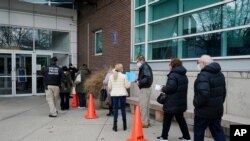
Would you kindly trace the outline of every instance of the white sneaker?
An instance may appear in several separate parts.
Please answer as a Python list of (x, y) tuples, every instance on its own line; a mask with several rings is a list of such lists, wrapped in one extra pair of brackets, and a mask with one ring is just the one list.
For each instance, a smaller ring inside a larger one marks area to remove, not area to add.
[(191, 141), (191, 139), (184, 139), (183, 137), (179, 137), (179, 140), (182, 141)]
[(160, 136), (156, 138), (158, 139), (156, 140), (161, 141), (169, 141), (166, 139), (164, 139)]

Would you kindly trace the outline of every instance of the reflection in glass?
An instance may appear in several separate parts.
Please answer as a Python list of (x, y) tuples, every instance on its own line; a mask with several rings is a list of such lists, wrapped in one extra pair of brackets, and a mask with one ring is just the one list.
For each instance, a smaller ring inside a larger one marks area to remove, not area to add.
[(188, 11), (191, 10), (205, 6), (216, 3), (221, 1), (223, 0), (183, 0), (183, 5), (184, 11)]
[(52, 45), (54, 50), (57, 51), (63, 51), (68, 52), (69, 50), (70, 43), (69, 38), (69, 32), (62, 32), (56, 31), (52, 31)]
[(228, 56), (241, 55), (249, 55), (250, 53), (250, 28), (246, 29), (242, 29), (238, 30), (230, 31), (226, 33), (227, 35), (227, 54)]
[(145, 56), (145, 48), (144, 44), (142, 45), (136, 45), (134, 48), (134, 62), (137, 58), (137, 56), (141, 55)]
[(154, 40), (166, 38), (172, 37), (176, 37), (177, 35), (177, 28), (178, 24), (176, 23), (178, 23), (177, 19), (171, 19), (173, 20), (169, 20), (157, 23), (158, 24), (152, 24), (151, 27), (152, 37), (149, 37), (150, 40)]
[(37, 77), (36, 79), (37, 83), (37, 93), (43, 93), (45, 92), (44, 83), (44, 78), (42, 73), (43, 69), (49, 65), (49, 62), (51, 57), (48, 55), (38, 55), (37, 58), (37, 65), (36, 63), (37, 69), (36, 67)]
[(215, 8), (200, 12), (189, 15), (183, 17), (183, 33), (184, 35), (196, 33), (211, 31), (220, 29), (222, 28), (221, 13), (221, 7), (216, 7), (218, 8)]
[(0, 48), (9, 48), (10, 46), (10, 42), (11, 44), (10, 39), (11, 28), (6, 26), (0, 26)]
[(146, 0), (135, 0), (135, 7), (139, 7), (143, 5), (144, 5)]
[(163, 42), (153, 43), (149, 45), (148, 58), (150, 60), (160, 60), (169, 59), (177, 56), (177, 41), (175, 40), (171, 40), (173, 41), (167, 41)]
[(102, 31), (99, 31), (95, 33), (95, 54), (101, 54), (102, 52)]
[(39, 29), (34, 31), (35, 37), (35, 49), (42, 50), (52, 50), (52, 31), (46, 30), (41, 30)]
[(244, 25), (246, 25), (250, 23), (250, 0), (236, 0), (236, 1), (226, 4), (223, 8), (223, 17), (224, 15), (223, 22), (223, 27), (225, 28), (237, 26)]
[(215, 33), (213, 34), (201, 35), (193, 37), (185, 38), (184, 38), (182, 42), (183, 42), (183, 58), (194, 58), (199, 57), (204, 54), (207, 54), (213, 56), (220, 56), (221, 54), (221, 34), (219, 33)]

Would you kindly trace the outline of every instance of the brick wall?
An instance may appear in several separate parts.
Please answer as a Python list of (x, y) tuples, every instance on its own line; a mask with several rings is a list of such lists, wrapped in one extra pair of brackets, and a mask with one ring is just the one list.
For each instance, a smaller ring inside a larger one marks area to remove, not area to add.
[[(78, 43), (77, 47), (78, 51), (78, 66), (84, 63), (89, 65), (89, 68), (93, 71), (98, 70), (105, 66), (115, 65), (117, 63), (122, 63), (125, 71), (129, 70), (130, 59), (131, 33), (131, 27), (130, 29), (131, 21), (131, 10), (130, 12), (131, 6), (131, 0), (98, 0), (96, 5), (82, 5), (78, 14)], [(102, 31), (103, 50), (102, 55), (95, 56), (95, 31), (99, 30), (100, 28)], [(117, 34), (117, 42), (115, 45), (112, 41), (112, 35), (115, 31)], [(87, 31), (89, 26), (89, 32)]]

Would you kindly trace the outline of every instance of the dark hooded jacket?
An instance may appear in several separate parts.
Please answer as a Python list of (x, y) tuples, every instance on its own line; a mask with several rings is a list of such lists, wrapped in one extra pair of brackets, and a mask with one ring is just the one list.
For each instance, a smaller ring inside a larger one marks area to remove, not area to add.
[(176, 66), (176, 67), (172, 69), (168, 75), (167, 75), (168, 77), (166, 85), (162, 88), (162, 92), (164, 92), (167, 96), (167, 98), (165, 103), (163, 106), (163, 108), (164, 112), (169, 113), (182, 113), (186, 111), (187, 107), (187, 96), (188, 84), (188, 80), (186, 74), (186, 69), (182, 66)]
[(193, 104), (195, 108), (195, 115), (200, 117), (207, 118), (218, 118), (222, 117), (223, 113), (223, 104), (225, 100), (226, 94), (226, 89), (225, 78), (223, 74), (221, 72), (221, 68), (219, 64), (214, 62), (204, 67), (198, 75), (194, 85), (194, 97)]

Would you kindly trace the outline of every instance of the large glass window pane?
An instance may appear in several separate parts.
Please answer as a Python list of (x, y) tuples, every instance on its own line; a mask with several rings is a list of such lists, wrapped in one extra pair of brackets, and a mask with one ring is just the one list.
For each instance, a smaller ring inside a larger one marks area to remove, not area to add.
[(135, 29), (135, 43), (138, 43), (145, 42), (145, 26), (140, 27), (136, 28)]
[(178, 0), (162, 0), (158, 2), (153, 4), (154, 5), (149, 5), (151, 6), (150, 8), (150, 12), (149, 14), (151, 15), (149, 19), (149, 21), (155, 20), (170, 16), (176, 14), (177, 14), (178, 10)]
[(250, 28), (246, 29), (243, 29), (231, 31), (227, 32), (227, 54), (228, 56), (241, 55), (250, 55)]
[(149, 44), (148, 53), (148, 60), (160, 60), (169, 59), (177, 56), (177, 41), (175, 40), (171, 41), (168, 41), (156, 43)]
[(20, 27), (12, 27), (11, 30), (10, 38), (10, 42), (11, 48), (25, 50), (33, 50), (33, 29), (24, 28)]
[(98, 54), (102, 54), (102, 47), (103, 49), (102, 44), (102, 31), (101, 30), (96, 32), (95, 33), (95, 54), (97, 55)]
[(134, 62), (136, 60), (137, 56), (141, 55), (145, 56), (145, 45), (144, 44), (142, 45), (136, 45), (134, 48)]
[(6, 26), (0, 26), (0, 48), (7, 49), (9, 49), (11, 45), (10, 46), (11, 41), (10, 43), (10, 38), (11, 28)]
[(216, 3), (217, 2), (223, 1), (221, 0), (183, 0), (183, 5), (184, 11), (187, 11), (191, 10), (205, 6)]
[(218, 8), (214, 8), (196, 13), (191, 14), (183, 17), (183, 33), (184, 35), (196, 33), (211, 31), (220, 29), (222, 28), (221, 13), (221, 7), (216, 7)]
[(54, 50), (59, 51), (63, 51), (68, 52), (70, 48), (69, 33), (70, 32), (62, 32), (56, 31), (52, 31), (52, 46)]
[(145, 22), (145, 8), (141, 8), (143, 9), (136, 10), (135, 13), (135, 25), (138, 25), (146, 23)]
[(42, 50), (52, 50), (52, 31), (47, 30), (43, 30), (39, 29), (34, 31), (35, 37), (35, 49)]
[(173, 37), (177, 36), (177, 27), (178, 23), (177, 19), (171, 19), (173, 20), (169, 20), (161, 22), (154, 24), (153, 23), (150, 27), (151, 29), (149, 33), (149, 40), (154, 40), (166, 38)]
[(250, 23), (250, 0), (235, 0), (237, 1), (226, 4), (223, 8), (223, 26), (224, 28), (238, 26), (242, 25), (246, 25)]
[(143, 5), (145, 5), (145, 1), (147, 0), (135, 0), (135, 7), (139, 7)]
[(6, 54), (0, 53), (0, 95), (11, 95), (12, 93), (12, 78), (11, 74), (12, 66), (12, 61), (11, 54)]
[(183, 48), (183, 58), (194, 58), (199, 57), (204, 54), (207, 54), (213, 56), (221, 56), (221, 34), (219, 33), (213, 33), (215, 34), (211, 34), (201, 35), (193, 37), (185, 38), (182, 40)]

